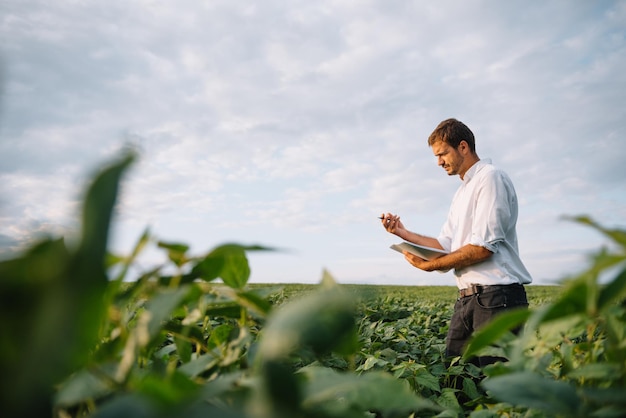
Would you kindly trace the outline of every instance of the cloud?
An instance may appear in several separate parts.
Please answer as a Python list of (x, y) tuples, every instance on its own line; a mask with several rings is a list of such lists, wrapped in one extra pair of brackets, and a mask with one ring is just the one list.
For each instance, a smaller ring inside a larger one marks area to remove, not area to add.
[[(34, 224), (74, 226), (79, 193), (92, 169), (130, 143), (141, 149), (140, 159), (123, 183), (115, 245), (125, 247), (149, 223), (161, 233), (188, 235), (173, 237), (203, 248), (218, 240), (267, 238), (280, 246), (297, 246), (310, 257), (298, 260), (300, 277), (318, 273), (324, 258), (350, 276), (404, 278), (413, 272), (391, 253), (382, 260), (371, 256), (395, 237), (380, 235), (375, 217), (382, 211), (398, 212), (414, 230), (437, 234), (459, 180), (438, 169), (425, 139), (440, 120), (454, 116), (466, 122), (476, 134), (479, 154), (505, 169), (514, 180), (520, 200), (521, 249), (564, 245), (559, 239), (542, 235), (564, 213), (585, 212), (614, 224), (623, 223), (625, 202), (622, 137), (626, 129), (624, 74), (626, 6), (621, 2), (571, 4), (563, 0), (552, 0), (530, 7), (523, 1), (419, 2), (282, 2), (246, 3), (181, 1), (176, 3), (97, 1), (86, 3), (9, 0), (0, 19), (0, 52), (4, 68), (0, 120), (0, 210), (4, 220), (0, 234), (19, 241)], [(538, 254), (527, 253), (538, 275), (555, 276), (569, 264), (554, 251), (553, 266)], [(568, 235), (571, 252), (588, 248)]]

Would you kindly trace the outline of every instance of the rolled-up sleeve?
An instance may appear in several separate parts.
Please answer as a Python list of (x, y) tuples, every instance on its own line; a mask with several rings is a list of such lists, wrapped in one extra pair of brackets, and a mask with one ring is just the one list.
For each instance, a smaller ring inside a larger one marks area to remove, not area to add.
[(475, 196), (475, 205), (471, 231), (470, 244), (483, 247), (495, 254), (498, 250), (498, 243), (506, 239), (508, 229), (516, 222), (511, 220), (518, 215), (510, 209), (517, 206), (515, 201), (516, 197), (509, 180), (499, 172), (493, 171), (483, 178)]

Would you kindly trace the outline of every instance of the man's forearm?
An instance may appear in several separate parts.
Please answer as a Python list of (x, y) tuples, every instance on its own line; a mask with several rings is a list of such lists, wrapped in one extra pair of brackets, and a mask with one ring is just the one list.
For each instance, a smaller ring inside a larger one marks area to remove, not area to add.
[(444, 249), (436, 238), (421, 235), (410, 231), (404, 231), (400, 236), (403, 240), (419, 245), (433, 248)]
[(483, 247), (468, 244), (453, 252), (443, 256), (433, 259), (421, 264), (421, 266), (415, 266), (427, 271), (458, 269), (473, 265), (488, 259), (493, 253), (485, 248)]

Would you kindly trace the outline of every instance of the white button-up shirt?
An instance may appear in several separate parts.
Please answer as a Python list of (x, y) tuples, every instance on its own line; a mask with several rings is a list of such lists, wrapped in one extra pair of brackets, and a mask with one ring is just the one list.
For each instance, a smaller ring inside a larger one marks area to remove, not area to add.
[(486, 260), (467, 267), (455, 270), (457, 285), (460, 289), (466, 288), (473, 284), (489, 285), (518, 283), (523, 284), (531, 283), (532, 279), (519, 256), (516, 228), (518, 213), (518, 203), (516, 193), (512, 182), (506, 173), (492, 165), (490, 160), (480, 160), (465, 173), (462, 184), (454, 196), (447, 219), (441, 230), (438, 240), (444, 249), (452, 252), (468, 244), (484, 247), (494, 254)]

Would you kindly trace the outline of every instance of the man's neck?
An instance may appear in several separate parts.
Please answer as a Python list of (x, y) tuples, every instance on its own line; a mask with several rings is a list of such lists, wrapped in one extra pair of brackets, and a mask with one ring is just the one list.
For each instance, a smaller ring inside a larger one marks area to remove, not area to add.
[(473, 154), (467, 159), (466, 160), (466, 166), (465, 170), (459, 173), (460, 179), (463, 180), (465, 175), (469, 169), (475, 165), (480, 159), (477, 155)]

